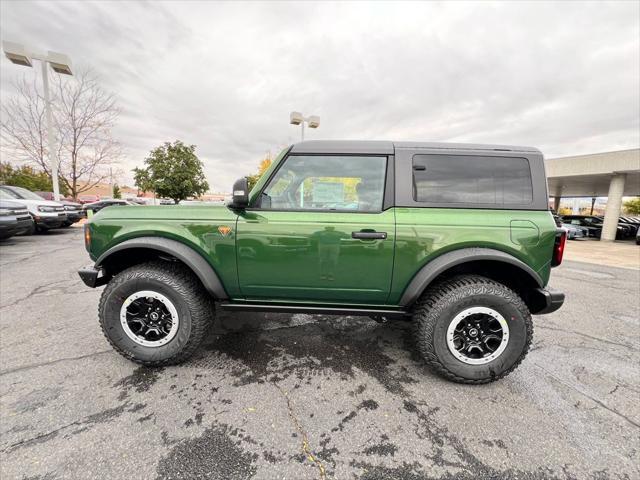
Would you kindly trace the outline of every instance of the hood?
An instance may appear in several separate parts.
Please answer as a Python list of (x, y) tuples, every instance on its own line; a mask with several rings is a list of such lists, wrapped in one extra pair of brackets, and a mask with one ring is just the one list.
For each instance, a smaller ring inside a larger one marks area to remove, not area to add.
[(3, 199), (1, 200), (0, 201), (0, 208), (5, 208), (17, 210), (26, 210), (27, 206), (19, 200), (7, 200)]
[(120, 206), (115, 205), (102, 209), (94, 215), (92, 221), (111, 220), (125, 219), (164, 220), (205, 220), (209, 221), (218, 220), (234, 220), (238, 215), (224, 205), (168, 205), (146, 206), (136, 206), (132, 205)]
[(19, 199), (15, 200), (27, 206), (44, 206), (59, 207), (63, 207), (62, 203), (41, 199), (42, 200), (30, 199)]

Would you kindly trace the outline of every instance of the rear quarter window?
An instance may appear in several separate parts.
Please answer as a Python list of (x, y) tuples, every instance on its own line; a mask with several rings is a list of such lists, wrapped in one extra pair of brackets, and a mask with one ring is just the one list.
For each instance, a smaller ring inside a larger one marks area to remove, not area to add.
[(530, 166), (527, 158), (496, 156), (461, 155), (430, 155), (413, 155), (413, 197), (415, 201), (436, 204), (476, 204), (503, 206), (532, 204), (533, 192)]

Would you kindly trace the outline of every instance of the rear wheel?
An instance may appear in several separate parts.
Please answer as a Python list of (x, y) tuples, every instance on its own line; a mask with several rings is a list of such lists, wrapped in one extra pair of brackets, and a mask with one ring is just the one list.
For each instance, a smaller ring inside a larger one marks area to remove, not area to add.
[(102, 295), (99, 308), (99, 321), (106, 338), (120, 354), (138, 363), (149, 366), (157, 366), (181, 363), (192, 355), (201, 343), (214, 315), (214, 305), (212, 299), (192, 272), (182, 265), (170, 262), (158, 261), (134, 266), (118, 274), (109, 282)]
[(459, 383), (480, 384), (497, 380), (505, 376), (515, 369), (527, 354), (533, 336), (533, 326), (528, 308), (517, 294), (507, 287), (488, 278), (468, 275), (444, 281), (429, 289), (423, 294), (414, 311), (414, 323), (417, 349), (426, 362), (435, 372), (448, 379)]

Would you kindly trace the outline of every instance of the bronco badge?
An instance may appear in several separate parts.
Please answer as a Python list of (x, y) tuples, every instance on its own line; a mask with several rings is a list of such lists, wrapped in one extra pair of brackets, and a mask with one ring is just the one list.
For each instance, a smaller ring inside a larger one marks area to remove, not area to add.
[(232, 228), (231, 227), (224, 225), (222, 225), (218, 227), (218, 232), (224, 237), (225, 237), (231, 232)]

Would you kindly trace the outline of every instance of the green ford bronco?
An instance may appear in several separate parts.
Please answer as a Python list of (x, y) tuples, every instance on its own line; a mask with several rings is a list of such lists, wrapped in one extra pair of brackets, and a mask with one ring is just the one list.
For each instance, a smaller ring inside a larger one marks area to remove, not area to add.
[(217, 309), (269, 312), (315, 313), (369, 316), (377, 320), (410, 319), (414, 325), (415, 344), (423, 360), (438, 373), (453, 381), (478, 384), (500, 379), (516, 368), (529, 350), (533, 331), (531, 315), (553, 312), (562, 305), (565, 295), (547, 288), (551, 268), (561, 263), (565, 239), (564, 230), (558, 230), (549, 209), (543, 155), (535, 148), (483, 145), (370, 141), (303, 141), (284, 150), (249, 193), (245, 177), (233, 185), (233, 199), (228, 205), (138, 206), (104, 208), (85, 225), (85, 245), (94, 264), (78, 272), (90, 288), (106, 284), (99, 306), (99, 320), (104, 334), (115, 349), (127, 358), (150, 367), (183, 362), (198, 348)]

